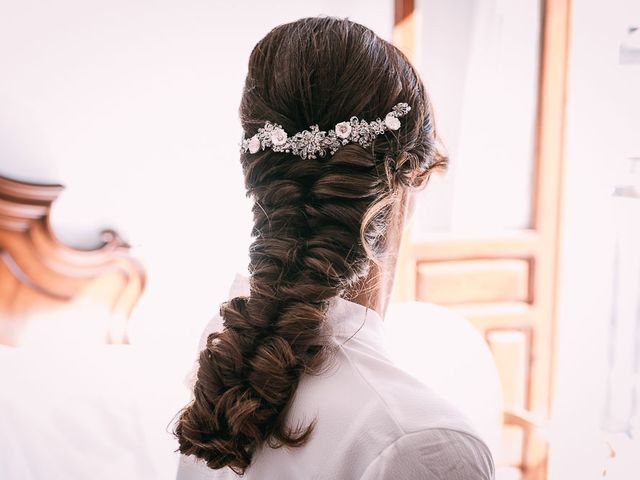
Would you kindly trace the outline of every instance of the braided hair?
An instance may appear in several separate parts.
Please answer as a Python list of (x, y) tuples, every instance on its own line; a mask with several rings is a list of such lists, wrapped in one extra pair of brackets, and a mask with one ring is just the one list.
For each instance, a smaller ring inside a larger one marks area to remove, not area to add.
[(325, 319), (330, 299), (343, 294), (367, 276), (372, 262), (378, 264), (386, 252), (386, 232), (404, 190), (423, 188), (433, 170), (446, 168), (448, 158), (437, 148), (431, 104), (418, 74), (405, 56), (395, 47), (364, 26), (349, 20), (325, 16), (306, 18), (274, 28), (252, 50), (239, 113), (244, 130), (250, 137), (268, 120), (280, 124), (288, 132), (295, 132), (317, 123), (323, 131), (352, 116), (374, 120), (398, 102), (406, 102), (413, 108), (400, 129), (380, 136), (367, 148), (354, 144), (345, 145), (330, 157), (304, 160), (288, 153), (268, 150), (240, 154), (247, 194), (253, 201), (253, 239), (249, 253), (250, 295), (225, 300), (220, 307), (224, 330), (209, 334), (205, 348), (200, 354), (193, 401), (180, 412), (175, 431), (181, 453), (203, 459), (212, 470), (228, 466), (238, 474), (245, 474), (258, 447), (303, 446), (312, 433), (317, 418), (304, 428), (290, 428), (285, 421), (302, 374), (319, 375), (329, 366), (335, 347)]

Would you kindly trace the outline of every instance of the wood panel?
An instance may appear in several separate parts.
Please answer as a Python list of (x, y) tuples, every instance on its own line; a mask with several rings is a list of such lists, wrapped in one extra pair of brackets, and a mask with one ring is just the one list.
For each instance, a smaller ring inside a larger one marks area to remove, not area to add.
[(497, 363), (503, 367), (499, 371), (503, 389), (504, 404), (507, 409), (514, 410), (522, 409), (528, 407), (528, 389), (530, 342), (531, 336), (529, 330), (503, 329), (489, 330), (485, 336)]
[(526, 302), (529, 297), (529, 261), (517, 259), (500, 259), (498, 260), (471, 260), (428, 262), (419, 262), (417, 267), (416, 296), (424, 301), (447, 305), (459, 305), (467, 303), (494, 302)]
[(415, 15), (415, 0), (403, 0), (395, 2), (394, 17), (393, 42), (410, 60), (415, 58), (416, 37), (415, 24), (416, 26)]
[[(533, 229), (540, 235), (539, 247), (535, 260), (535, 273), (532, 278), (532, 286), (535, 297), (532, 305), (534, 309), (535, 327), (533, 338), (530, 384), (530, 408), (540, 416), (548, 419), (553, 396), (553, 378), (555, 358), (555, 324), (557, 305), (558, 268), (561, 240), (562, 183), (564, 158), (564, 136), (567, 89), (567, 69), (569, 52), (571, 0), (543, 0), (542, 44), (540, 58), (539, 90), (533, 200)], [(528, 438), (528, 446), (523, 463), (527, 480), (542, 480), (546, 478), (548, 455), (548, 444), (543, 438), (533, 435)]]
[(513, 329), (525, 329), (533, 327), (533, 312), (530, 304), (519, 302), (487, 302), (485, 303), (471, 303), (449, 306), (451, 309), (456, 311), (470, 321), (482, 332), (486, 332), (494, 328)]

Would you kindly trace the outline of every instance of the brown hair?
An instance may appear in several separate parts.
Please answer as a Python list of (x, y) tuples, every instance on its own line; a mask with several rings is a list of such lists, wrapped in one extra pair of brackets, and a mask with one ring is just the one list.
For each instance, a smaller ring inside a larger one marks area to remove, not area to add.
[(224, 330), (210, 334), (200, 357), (193, 401), (181, 411), (175, 430), (180, 452), (203, 459), (211, 469), (227, 467), (242, 475), (251, 462), (254, 451), (265, 443), (274, 448), (303, 445), (312, 433), (316, 419), (307, 428), (293, 430), (285, 422), (301, 374), (318, 375), (327, 366), (334, 347), (324, 318), (331, 298), (342, 294), (369, 273), (370, 261), (378, 263), (385, 250), (386, 231), (403, 189), (422, 189), (434, 169), (446, 169), (447, 157), (438, 149), (431, 104), (416, 70), (399, 50), (366, 27), (343, 18), (311, 17), (275, 27), (252, 50), (239, 113), (247, 139), (268, 121), (280, 124), (289, 135), (315, 124), (325, 131), (353, 116), (371, 121), (389, 112), (396, 103), (407, 102), (412, 108), (399, 129), (377, 137), (369, 148), (348, 143), (331, 156), (304, 160), (290, 153), (267, 150), (240, 154), (247, 193), (253, 200), (254, 223), (250, 251), (250, 296), (238, 296), (222, 303), (220, 309)]

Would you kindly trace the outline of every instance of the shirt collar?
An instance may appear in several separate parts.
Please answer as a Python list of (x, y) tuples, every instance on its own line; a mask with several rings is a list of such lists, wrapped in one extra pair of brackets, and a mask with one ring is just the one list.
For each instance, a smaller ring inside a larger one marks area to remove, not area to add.
[(327, 312), (327, 321), (330, 322), (333, 329), (333, 333), (336, 338), (346, 340), (352, 338), (357, 338), (366, 342), (381, 343), (384, 335), (383, 319), (376, 311), (370, 308), (346, 299), (336, 296), (331, 299), (329, 308)]
[[(384, 326), (382, 317), (374, 310), (349, 300), (336, 296), (331, 299), (327, 313), (327, 320), (331, 325), (333, 336), (341, 343), (349, 343), (355, 340), (369, 344), (378, 351), (384, 351)], [(229, 292), (229, 297), (249, 294), (249, 276), (237, 272)]]

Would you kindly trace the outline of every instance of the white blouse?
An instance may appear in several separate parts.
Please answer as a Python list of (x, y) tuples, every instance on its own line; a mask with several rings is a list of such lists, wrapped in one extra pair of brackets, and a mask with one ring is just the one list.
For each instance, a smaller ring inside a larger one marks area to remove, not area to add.
[[(335, 340), (340, 346), (334, 368), (319, 376), (302, 375), (297, 388), (287, 424), (307, 426), (315, 417), (318, 422), (308, 441), (303, 447), (273, 449), (265, 445), (256, 451), (244, 477), (240, 477), (228, 468), (213, 470), (191, 459), (183, 459), (183, 466), (191, 463), (191, 474), (178, 478), (222, 480), (242, 479), (253, 480), (399, 480), (486, 480), (494, 478), (494, 462), (489, 449), (465, 416), (431, 389), (393, 364), (385, 348), (383, 320), (376, 311), (336, 296), (329, 307), (327, 319), (332, 325)], [(238, 273), (229, 293), (230, 297), (249, 294), (248, 278)], [(217, 316), (210, 322), (202, 336), (200, 348), (204, 348), (208, 333), (222, 329), (221, 317)], [(189, 381), (193, 385), (196, 365)]]

